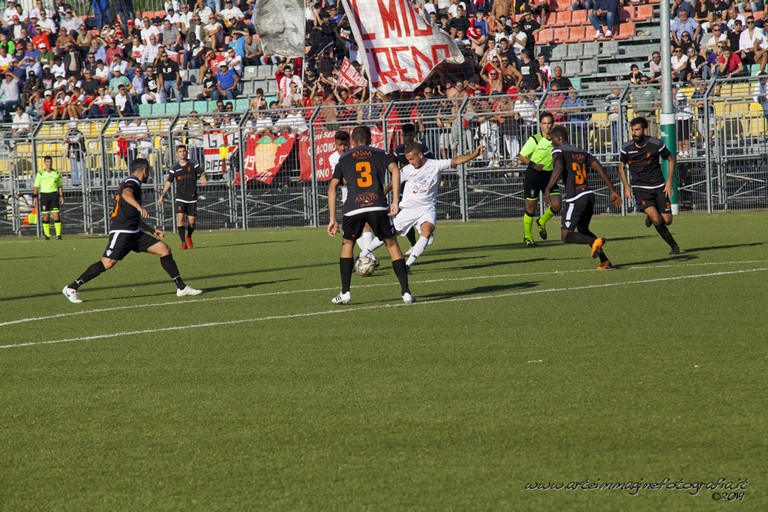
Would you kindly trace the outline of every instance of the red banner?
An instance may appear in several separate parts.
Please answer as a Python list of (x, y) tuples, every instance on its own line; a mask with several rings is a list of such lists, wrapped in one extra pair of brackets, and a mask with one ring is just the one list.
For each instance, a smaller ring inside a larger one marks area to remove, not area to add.
[[(317, 181), (329, 181), (332, 177), (332, 170), (329, 163), (329, 157), (336, 150), (334, 141), (336, 132), (331, 130), (317, 130), (315, 133), (315, 165)], [(309, 135), (306, 132), (299, 137), (299, 158), (301, 171), (300, 176), (300, 181), (310, 181), (312, 178), (312, 172), (313, 166)], [(383, 144), (383, 137), (380, 129), (372, 128), (372, 146), (384, 149)]]
[[(251, 134), (247, 136), (244, 160), (244, 171), (247, 181), (256, 180), (270, 185), (274, 178), (291, 152), (296, 140), (296, 135), (285, 133), (280, 135), (261, 135)], [(235, 186), (240, 184), (239, 174), (234, 181)]]
[(341, 88), (347, 88), (353, 93), (355, 93), (369, 85), (368, 84), (364, 77), (354, 68), (348, 58), (345, 57), (342, 64), (337, 82), (337, 86)]

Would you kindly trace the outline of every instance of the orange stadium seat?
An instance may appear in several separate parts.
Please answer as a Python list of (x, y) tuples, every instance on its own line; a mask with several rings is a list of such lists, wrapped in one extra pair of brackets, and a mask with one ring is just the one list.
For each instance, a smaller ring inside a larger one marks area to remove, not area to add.
[(755, 20), (759, 20), (763, 19), (764, 15), (764, 11), (753, 12), (753, 16)]
[(619, 24), (616, 28), (616, 33), (614, 37), (619, 40), (628, 39), (636, 35), (636, 28), (634, 23), (630, 21), (623, 23)]
[(549, 3), (551, 8), (555, 7), (556, 9), (551, 10), (564, 11), (569, 11), (572, 6), (572, 0), (557, 0)]
[(568, 38), (565, 42), (579, 42), (583, 40), (586, 41), (587, 39), (587, 32), (586, 27), (582, 26), (572, 26), (569, 30)]
[(649, 4), (647, 5), (641, 5), (636, 8), (637, 11), (635, 21), (644, 21), (649, 20), (653, 18), (653, 6)]
[(554, 27), (569, 26), (571, 19), (571, 11), (559, 11), (552, 14), (548, 20), (547, 25)]
[(549, 28), (545, 28), (540, 30), (536, 37), (536, 44), (542, 45), (546, 45), (554, 42), (554, 33), (555, 29)]
[(586, 10), (580, 10), (571, 12), (571, 26), (579, 25), (583, 25), (588, 23), (588, 16), (589, 12)]
[(561, 27), (559, 28), (555, 28), (553, 34), (553, 41), (560, 43), (564, 42), (568, 40), (569, 32), (569, 27)]

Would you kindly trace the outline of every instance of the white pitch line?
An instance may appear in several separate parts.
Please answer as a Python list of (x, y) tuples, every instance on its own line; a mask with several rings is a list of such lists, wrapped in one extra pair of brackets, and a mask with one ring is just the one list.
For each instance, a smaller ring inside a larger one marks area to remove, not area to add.
[[(352, 313), (363, 310), (377, 309), (397, 307), (406, 307), (406, 304), (380, 304), (368, 306), (334, 309), (314, 312), (280, 315), (215, 322), (210, 322), (193, 325), (189, 325), (110, 333), (65, 339), (0, 345), (0, 349), (5, 349), (44, 345), (87, 341), (125, 336), (129, 336), (162, 332), (197, 329), (208, 327), (218, 327), (249, 323), (310, 317), (324, 315)], [(578, 286), (571, 287), (521, 291), (471, 297), (460, 297), (421, 302), (417, 302), (407, 307), (504, 298), (518, 296), (551, 293), (556, 293), (652, 283), (690, 279), (724, 276), (747, 273), (766, 271), (768, 267), (672, 277)]]
[[(24, 318), (0, 322), (0, 327), (19, 324), (91, 314), (145, 308), (170, 306), (219, 301), (267, 297), (274, 296), (331, 291), (338, 291), (338, 286), (333, 287), (293, 290), (236, 295), (220, 297), (210, 297), (195, 299), (179, 300), (168, 302), (130, 305), (88, 310), (82, 310), (43, 316)], [(580, 270), (556, 271), (470, 276), (455, 278), (447, 278), (416, 281), (411, 281), (412, 284), (427, 284), (447, 282), (457, 282), (471, 280), (493, 279), (586, 273), (594, 273), (595, 269), (584, 269)], [(651, 266), (643, 265), (620, 267), (621, 271), (634, 270), (677, 268), (722, 265), (767, 263), (768, 260), (748, 260), (746, 261), (736, 261), (657, 265)], [(398, 285), (395, 282), (355, 285), (356, 289)]]

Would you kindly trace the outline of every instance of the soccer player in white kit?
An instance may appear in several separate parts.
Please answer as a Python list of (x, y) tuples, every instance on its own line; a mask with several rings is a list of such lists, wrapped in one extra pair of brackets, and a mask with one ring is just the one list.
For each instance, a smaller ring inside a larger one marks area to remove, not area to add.
[[(465, 164), (481, 155), (486, 148), (480, 146), (473, 152), (450, 159), (429, 159), (425, 158), (419, 143), (414, 142), (406, 146), (406, 154), (409, 164), (401, 169), (400, 180), (405, 183), (399, 211), (394, 220), (395, 229), (402, 235), (406, 233), (414, 226), (420, 231), (420, 237), (412, 249), (406, 264), (408, 268), (422, 255), (428, 244), (429, 239), (436, 227), (436, 207), (438, 190), (442, 171)], [(366, 256), (382, 244), (378, 239), (374, 240), (360, 256)], [(391, 185), (387, 185), (385, 193), (389, 192)]]

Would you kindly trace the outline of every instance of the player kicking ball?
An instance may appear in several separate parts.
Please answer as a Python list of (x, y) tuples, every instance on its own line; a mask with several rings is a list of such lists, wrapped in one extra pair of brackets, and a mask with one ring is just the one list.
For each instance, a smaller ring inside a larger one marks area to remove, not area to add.
[[(341, 281), (341, 293), (331, 300), (335, 304), (347, 304), (351, 302), (351, 278), (354, 267), (353, 249), (356, 241), (361, 235), (366, 224), (370, 226), (377, 237), (384, 240), (391, 259), (393, 268), (401, 287), (402, 300), (406, 305), (415, 302), (409, 288), (407, 271), (403, 255), (398, 245), (395, 230), (390, 218), (397, 213), (399, 201), (400, 170), (390, 155), (379, 149), (370, 146), (371, 140), (371, 130), (366, 126), (357, 126), (352, 133), (353, 148), (342, 156), (335, 168), (328, 190), (329, 223), (327, 229), (328, 234), (333, 237), (340, 231), (336, 215), (337, 187), (342, 183), (347, 184), (347, 197), (343, 204), (343, 237), (339, 262)], [(387, 199), (384, 193), (384, 179), (387, 171), (391, 172), (394, 192), (391, 207), (387, 203)]]
[[(408, 270), (424, 252), (436, 227), (436, 209), (438, 190), (443, 171), (467, 163), (484, 153), (485, 147), (481, 145), (473, 152), (450, 159), (435, 160), (425, 157), (422, 145), (417, 142), (412, 142), (405, 146), (405, 155), (409, 163), (400, 170), (400, 181), (405, 183), (400, 209), (394, 220), (394, 226), (399, 234), (406, 235), (414, 226), (420, 231), (420, 237), (411, 250), (406, 265)], [(360, 256), (368, 256), (383, 243), (376, 238)], [(386, 195), (391, 189), (393, 184), (389, 183), (384, 191)]]
[(154, 229), (145, 223), (141, 218), (149, 218), (149, 213), (141, 206), (142, 192), (141, 184), (147, 182), (149, 174), (149, 161), (144, 158), (137, 158), (131, 165), (131, 175), (120, 184), (112, 213), (108, 245), (101, 260), (89, 266), (82, 275), (61, 291), (71, 303), (82, 303), (77, 291), (79, 287), (111, 268), (131, 252), (145, 252), (159, 256), (161, 265), (177, 286), (177, 296), (200, 295), (202, 291), (186, 285), (181, 277), (168, 245), (162, 241), (165, 233), (158, 229)]
[(594, 191), (588, 187), (588, 171), (592, 170), (598, 174), (609, 190), (611, 203), (620, 208), (622, 202), (603, 167), (591, 154), (568, 143), (568, 131), (564, 126), (558, 125), (551, 130), (550, 135), (552, 143), (553, 171), (545, 190), (545, 203), (549, 204), (551, 191), (562, 175), (565, 186), (565, 197), (562, 212), (562, 224), (561, 235), (563, 242), (590, 245), (592, 258), (600, 257), (600, 263), (597, 267), (598, 270), (607, 270), (613, 266), (603, 250), (606, 239), (595, 235), (588, 227), (594, 212)]

